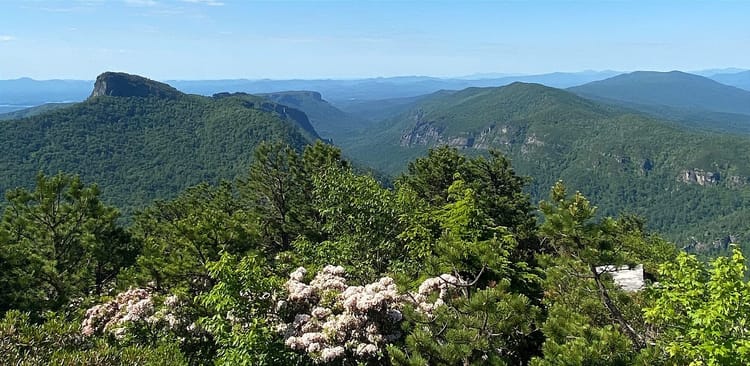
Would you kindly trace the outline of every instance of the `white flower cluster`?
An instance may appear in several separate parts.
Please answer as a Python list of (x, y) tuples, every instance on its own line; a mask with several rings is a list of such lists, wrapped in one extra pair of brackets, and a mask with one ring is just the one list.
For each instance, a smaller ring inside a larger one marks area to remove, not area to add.
[(387, 343), (395, 341), (401, 337), (398, 326), (403, 317), (400, 311), (402, 300), (392, 279), (385, 277), (376, 282), (362, 286), (346, 286), (345, 271), (342, 267), (329, 265), (319, 272), (308, 285), (303, 282), (306, 272), (305, 268), (299, 268), (292, 273), (286, 285), (289, 294), (287, 300), (281, 306), (290, 307), (300, 311), (290, 323), (284, 324), (280, 329), (285, 332), (285, 344), (293, 349), (308, 353), (316, 362), (326, 363), (349, 356), (359, 360), (372, 359), (382, 355), (381, 350)]
[(362, 286), (347, 286), (344, 267), (330, 265), (323, 268), (307, 285), (304, 281), (307, 271), (301, 267), (292, 272), (286, 284), (288, 296), (286, 301), (280, 301), (277, 305), (277, 310), (288, 308), (295, 310), (294, 318), (288, 323), (281, 324), (280, 331), (284, 332), (286, 345), (292, 349), (307, 353), (317, 362), (326, 363), (350, 356), (357, 360), (366, 360), (381, 356), (384, 346), (401, 338), (399, 323), (404, 319), (401, 310), (405, 304), (410, 304), (418, 311), (430, 317), (434, 315), (434, 310), (445, 304), (445, 301), (456, 295), (461, 286), (466, 285), (465, 281), (453, 275), (445, 274), (425, 280), (418, 288), (418, 292), (405, 295), (399, 294), (392, 278), (384, 277), (373, 283)]
[(89, 336), (101, 331), (110, 332), (118, 338), (122, 338), (125, 334), (126, 330), (126, 325), (131, 322), (144, 321), (154, 314), (154, 306), (151, 294), (147, 290), (138, 288), (134, 289), (133, 288), (119, 294), (112, 300), (106, 303), (94, 306), (87, 310), (82, 326), (82, 334)]
[(117, 339), (122, 339), (128, 334), (128, 327), (137, 324), (146, 325), (172, 331), (194, 333), (201, 330), (189, 318), (185, 312), (184, 302), (175, 295), (170, 295), (165, 298), (162, 306), (157, 307), (154, 295), (144, 288), (131, 289), (119, 294), (111, 301), (94, 306), (87, 310), (82, 326), (82, 334), (89, 336), (99, 333), (112, 333)]
[[(428, 316), (432, 316), (435, 309), (445, 304), (445, 300), (454, 295), (461, 286), (466, 285), (465, 281), (450, 274), (443, 274), (436, 277), (426, 279), (419, 287), (417, 293), (411, 293), (407, 300), (419, 311)], [(430, 300), (436, 292), (438, 293), (434, 300)]]
[(152, 316), (147, 319), (148, 324), (158, 325), (172, 331), (182, 331), (186, 330), (191, 333), (195, 330), (196, 326), (188, 317), (184, 312), (185, 301), (181, 300), (177, 295), (171, 294), (164, 299), (163, 306), (159, 308)]

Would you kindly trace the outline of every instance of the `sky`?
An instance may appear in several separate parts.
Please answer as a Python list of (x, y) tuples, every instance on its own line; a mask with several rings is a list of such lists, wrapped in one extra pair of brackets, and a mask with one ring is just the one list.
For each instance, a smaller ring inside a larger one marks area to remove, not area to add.
[(267, 2), (244, 0), (1, 0), (0, 5), (0, 79), (27, 77), (38, 79), (75, 79), (92, 80), (103, 71), (123, 71), (161, 80), (186, 79), (230, 79), (353, 78), (407, 75), (447, 77), (486, 73), (528, 74), (590, 70), (680, 70), (684, 71), (731, 67), (750, 69), (750, 1), (660, 1), (576, 1), (554, 0), (520, 1), (277, 1)]

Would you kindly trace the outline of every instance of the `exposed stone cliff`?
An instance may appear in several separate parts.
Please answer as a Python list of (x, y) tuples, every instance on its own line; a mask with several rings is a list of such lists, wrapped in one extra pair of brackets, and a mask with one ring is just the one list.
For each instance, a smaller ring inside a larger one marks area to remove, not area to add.
[(721, 179), (721, 176), (719, 172), (711, 172), (700, 169), (689, 169), (681, 172), (678, 179), (683, 182), (688, 183), (697, 184), (703, 186), (711, 185), (715, 185), (719, 183)]
[(101, 96), (136, 97), (151, 97), (174, 98), (184, 95), (180, 91), (166, 84), (148, 79), (140, 76), (117, 72), (105, 72), (97, 77), (92, 94), (90, 98)]

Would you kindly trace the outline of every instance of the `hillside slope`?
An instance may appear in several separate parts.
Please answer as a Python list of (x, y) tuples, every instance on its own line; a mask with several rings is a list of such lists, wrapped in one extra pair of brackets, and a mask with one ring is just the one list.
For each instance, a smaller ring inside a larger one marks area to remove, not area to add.
[(520, 173), (531, 176), (534, 180), (529, 189), (536, 200), (546, 198), (549, 189), (557, 179), (562, 179), (573, 189), (580, 190), (599, 206), (601, 214), (612, 215), (623, 211), (645, 216), (652, 227), (687, 245), (694, 234), (701, 242), (731, 234), (747, 235), (747, 224), (713, 230), (698, 225), (742, 210), (749, 202), (750, 138), (687, 129), (679, 125), (585, 99), (568, 92), (535, 84), (516, 83), (502, 88), (471, 88), (450, 95), (438, 94), (425, 99), (410, 111), (387, 121), (359, 136), (342, 143), (345, 152), (384, 171), (397, 172), (404, 169), (407, 161), (422, 154), (430, 147), (440, 145), (454, 146), (470, 154), (482, 153), (491, 148), (501, 150), (511, 158), (514, 166)]
[(208, 97), (183, 94), (163, 84), (127, 74), (106, 74), (98, 79), (92, 96), (84, 102), (24, 119), (5, 121), (5, 128), (0, 131), (0, 166), (5, 173), (0, 179), (0, 191), (32, 184), (37, 171), (53, 174), (59, 171), (81, 174), (85, 181), (98, 183), (102, 187), (104, 197), (128, 212), (144, 206), (153, 200), (170, 198), (187, 187), (203, 181), (215, 182), (221, 179), (230, 179), (245, 172), (256, 144), (264, 140), (281, 140), (299, 148), (318, 137), (303, 112), (256, 96), (224, 94)]

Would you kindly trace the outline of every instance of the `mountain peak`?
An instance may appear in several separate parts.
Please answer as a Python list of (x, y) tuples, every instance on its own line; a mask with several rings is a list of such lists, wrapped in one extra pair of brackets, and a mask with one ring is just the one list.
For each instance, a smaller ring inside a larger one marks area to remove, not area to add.
[(640, 71), (621, 75), (606, 79), (567, 89), (584, 97), (613, 102), (627, 103), (646, 106), (655, 106), (740, 114), (750, 114), (750, 92), (720, 83), (702, 76), (676, 71), (667, 72)]
[(183, 95), (180, 91), (166, 84), (145, 78), (141, 76), (118, 72), (105, 72), (97, 77), (91, 97), (104, 96), (133, 97), (148, 97), (175, 98)]

